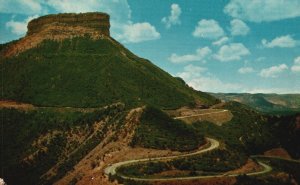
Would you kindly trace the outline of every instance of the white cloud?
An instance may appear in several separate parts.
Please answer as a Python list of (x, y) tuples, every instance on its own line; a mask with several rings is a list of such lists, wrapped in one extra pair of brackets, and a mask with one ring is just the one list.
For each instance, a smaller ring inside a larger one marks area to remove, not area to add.
[(181, 9), (179, 5), (177, 4), (172, 4), (171, 7), (171, 14), (167, 17), (163, 17), (161, 22), (165, 24), (167, 28), (169, 28), (173, 25), (177, 25), (181, 24), (181, 22), (179, 18), (181, 14)]
[(294, 59), (294, 63), (292, 67), (291, 68), (292, 71), (295, 72), (300, 72), (300, 56), (299, 56)]
[(300, 16), (300, 4), (299, 0), (250, 0), (252, 1), (246, 0), (232, 0), (225, 6), (224, 11), (225, 13), (235, 18), (239, 18), (240, 19), (254, 22), (273, 21), (290, 18), (296, 17)]
[(200, 21), (199, 21), (197, 26), (196, 26), (194, 31), (193, 34), (194, 37), (202, 38), (213, 39), (217, 39), (221, 37), (225, 34), (222, 28), (220, 27), (218, 22), (212, 19), (209, 20), (203, 19)]
[[(58, 12), (64, 13), (73, 12), (77, 13), (82, 12), (91, 12), (98, 11), (108, 13), (110, 16), (111, 29), (110, 30), (111, 34), (114, 38), (123, 42), (132, 42), (134, 43), (156, 39), (157, 39), (161, 36), (157, 31), (154, 26), (147, 22), (137, 23), (132, 22), (131, 17), (131, 9), (127, 1), (128, 0), (78, 0), (74, 1), (62, 0), (43, 0), (39, 1), (29, 0), (12, 0), (8, 1), (4, 0), (0, 0), (1, 5), (0, 8), (0, 12), (8, 13), (25, 14), (29, 14), (31, 15), (35, 13), (40, 15), (44, 14), (51, 8)], [(26, 32), (26, 21), (22, 22), (17, 22), (13, 20), (7, 23), (7, 27), (9, 27), (13, 33), (20, 35)], [(129, 31), (133, 31), (133, 33), (129, 33)]]
[(6, 13), (19, 14), (30, 15), (46, 13), (46, 12), (43, 8), (40, 2), (35, 0), (0, 0), (0, 5), (1, 3), (0, 9), (0, 13)]
[(138, 23), (125, 25), (124, 29), (124, 33), (122, 35), (121, 39), (125, 42), (129, 42), (136, 43), (144, 41), (153, 40), (160, 38), (160, 33), (156, 31), (155, 27), (150, 24), (146, 22), (142, 23)]
[(268, 68), (262, 69), (259, 75), (262, 77), (267, 78), (271, 78), (269, 77), (273, 78), (278, 77), (278, 75), (288, 69), (288, 66), (285, 64), (279, 64), (281, 65), (273, 66)]
[(245, 74), (254, 72), (254, 69), (251, 67), (243, 67), (241, 68), (237, 71), (241, 74)]
[(113, 0), (115, 1), (107, 0), (78, 0), (74, 1), (64, 0), (48, 0), (44, 2), (46, 4), (59, 12), (70, 13), (79, 13), (90, 12), (99, 11), (103, 12), (108, 13), (113, 21), (126, 23), (130, 20), (131, 16), (131, 10), (127, 0)]
[(207, 71), (207, 69), (202, 67), (197, 66), (190, 64), (184, 67), (184, 71), (179, 73), (177, 73), (177, 77), (178, 76), (184, 79), (184, 80), (193, 78), (194, 77), (199, 77), (201, 76), (203, 72)]
[(170, 61), (174, 63), (182, 63), (196, 61), (201, 61), (205, 60), (206, 57), (210, 55), (212, 51), (211, 50), (209, 47), (205, 47), (203, 48), (199, 48), (197, 49), (195, 54), (191, 54), (181, 55), (181, 56), (174, 53), (168, 58), (169, 60)]
[(297, 45), (297, 41), (293, 39), (290, 35), (287, 35), (283, 36), (277, 37), (271, 41), (268, 42), (266, 39), (261, 40), (263, 47), (272, 48), (276, 47), (287, 48), (295, 47)]
[(102, 3), (102, 2), (106, 2), (101, 0), (99, 1), (90, 0), (80, 1), (73, 1), (71, 4), (69, 1), (65, 0), (47, 0), (46, 3), (47, 4), (53, 8), (60, 12), (71, 13), (80, 13), (92, 11), (96, 11), (97, 9), (102, 8), (100, 9), (106, 8), (106, 3), (103, 3), (103, 6)]
[(19, 35), (24, 35), (27, 31), (27, 26), (28, 22), (32, 20), (33, 19), (39, 17), (36, 15), (32, 16), (30, 16), (25, 19), (26, 20), (21, 21), (17, 21), (13, 20), (13, 19), (6, 23), (6, 27), (14, 34)]
[(220, 46), (228, 42), (229, 40), (229, 38), (225, 36), (226, 37), (223, 37), (216, 41), (212, 43), (212, 44), (216, 46)]
[(74, 1), (64, 0), (6, 0), (0, 0), (0, 13), (26, 14), (30, 15), (39, 14), (39, 15), (46, 14), (51, 8), (57, 12), (64, 13), (78, 13), (93, 12), (97, 11), (104, 12), (110, 14), (112, 20), (114, 21), (126, 23), (131, 20), (131, 10), (127, 0), (78, 0)]
[(240, 90), (241, 90), (242, 86), (240, 84), (230, 83), (226, 83), (222, 81), (216, 77), (206, 73), (207, 69), (193, 65), (187, 65), (182, 72), (178, 73), (177, 74), (177, 75), (185, 80), (187, 84), (197, 90), (199, 90), (207, 92), (236, 92)]
[(85, 0), (69, 1), (65, 0), (61, 1), (53, 0), (48, 0), (47, 4), (55, 9), (60, 12), (83, 12), (100, 11), (108, 13), (110, 16), (111, 29), (110, 30), (113, 37), (118, 40), (125, 43), (136, 43), (145, 41), (154, 40), (160, 38), (160, 34), (153, 25), (147, 22), (139, 22), (135, 23), (131, 21), (131, 9), (127, 1), (128, 0), (113, 0), (115, 1), (107, 0)]
[(131, 21), (131, 9), (127, 1), (128, 0), (113, 0), (115, 1), (107, 0), (78, 0), (73, 2), (65, 0), (61, 1), (53, 0), (48, 0), (47, 4), (55, 9), (60, 12), (77, 12), (75, 13), (83, 12), (100, 11), (108, 13), (110, 15), (111, 29), (111, 35), (118, 40), (125, 43), (137, 43), (145, 41), (154, 40), (160, 38), (160, 34), (153, 25), (147, 22), (139, 22), (135, 23)]
[(242, 57), (250, 54), (250, 51), (241, 43), (230, 43), (232, 44), (224, 45), (219, 49), (218, 53), (214, 55), (214, 58), (218, 60), (223, 62), (232, 61), (236, 61), (241, 59)]
[(123, 40), (126, 27), (132, 25), (131, 16), (131, 9), (127, 1), (128, 0), (117, 0), (113, 1), (109, 0), (78, 0), (74, 1), (62, 0), (49, 0), (45, 2), (49, 7), (54, 8), (57, 12), (68, 13), (73, 12), (78, 13), (93, 12), (98, 11), (108, 13), (110, 16), (111, 29), (110, 30), (111, 34), (115, 39), (126, 42)]
[(204, 67), (196, 66), (191, 64), (186, 66), (185, 66), (182, 72), (177, 73), (176, 76), (178, 76), (185, 80), (187, 84), (197, 90), (208, 92), (221, 92), (228, 93), (232, 92), (251, 93), (277, 93), (281, 94), (286, 93), (299, 93), (299, 87), (295, 86), (291, 88), (273, 87), (258, 87), (257, 83), (254, 87), (249, 87), (245, 85), (245, 83), (241, 84), (237, 83), (226, 82), (213, 75), (209, 73), (207, 68), (202, 68)]
[(230, 32), (231, 30), (231, 35), (236, 36), (240, 35), (244, 36), (247, 35), (250, 30), (250, 29), (247, 25), (247, 24), (242, 21), (238, 19), (233, 19), (230, 23), (231, 27)]

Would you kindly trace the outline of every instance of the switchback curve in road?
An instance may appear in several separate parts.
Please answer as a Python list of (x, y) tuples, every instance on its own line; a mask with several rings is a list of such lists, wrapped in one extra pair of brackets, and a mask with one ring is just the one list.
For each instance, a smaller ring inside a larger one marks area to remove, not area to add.
[(186, 157), (195, 155), (207, 152), (215, 149), (219, 147), (219, 143), (217, 140), (210, 138), (206, 138), (207, 142), (211, 145), (207, 148), (202, 149), (195, 151), (197, 152), (183, 154), (171, 156), (163, 157), (148, 158), (142, 159), (131, 160), (120, 162), (113, 164), (106, 168), (105, 167), (104, 173), (107, 175), (115, 175), (116, 173), (116, 169), (124, 165), (126, 165), (143, 162), (150, 162), (162, 160), (168, 160), (178, 158)]
[[(217, 149), (220, 145), (219, 141), (216, 140), (211, 138), (206, 138), (206, 139), (210, 144), (211, 145), (207, 148), (201, 149), (191, 153), (183, 154), (172, 156), (164, 157), (146, 158), (144, 159), (130, 160), (116, 163), (109, 166), (104, 170), (105, 175), (109, 176), (110, 175), (116, 175), (116, 170), (122, 166), (127, 165), (132, 165), (137, 163), (154, 161), (167, 160), (179, 158), (192, 156), (210, 151)], [(223, 176), (231, 177), (235, 177), (242, 174), (222, 174), (218, 175), (200, 176), (183, 177), (161, 178), (148, 178), (130, 177), (122, 175), (118, 175), (123, 179), (139, 181), (160, 181), (179, 180), (183, 180), (204, 179), (208, 178), (225, 177)], [(246, 173), (246, 175), (252, 176), (264, 174), (269, 172), (272, 171), (272, 167), (260, 161), (257, 162), (263, 167), (263, 170), (255, 172)]]

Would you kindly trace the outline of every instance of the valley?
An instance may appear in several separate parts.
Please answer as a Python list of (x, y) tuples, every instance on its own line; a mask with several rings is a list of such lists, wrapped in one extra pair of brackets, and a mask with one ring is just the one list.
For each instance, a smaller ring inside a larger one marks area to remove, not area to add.
[(298, 94), (255, 94), (239, 93), (241, 94), (235, 93), (210, 93), (213, 95), (219, 98), (224, 101), (234, 101), (242, 103), (248, 105), (253, 108), (264, 113), (278, 115), (283, 115), (291, 113), (296, 113), (300, 111), (300, 95)]
[(29, 21), (27, 34), (20, 39), (0, 45), (2, 93), (0, 99), (2, 151), (0, 164), (2, 172), (0, 178), (10, 185), (91, 185), (95, 184), (106, 185), (163, 185), (246, 185), (251, 184), (274, 185), (299, 185), (300, 133), (300, 119), (297, 95), (278, 96), (274, 95), (245, 95), (208, 93), (196, 90), (179, 77), (174, 77), (151, 62), (134, 54), (110, 35), (110, 17), (107, 13), (93, 12), (91, 13), (67, 13), (47, 15)]
[[(204, 143), (200, 147), (193, 151), (185, 151), (179, 152), (168, 150), (162, 150), (143, 148), (132, 145), (133, 138), (135, 137), (136, 128), (140, 121), (142, 113), (146, 107), (143, 107), (123, 112), (127, 114), (122, 131), (118, 131), (112, 128), (109, 129), (104, 140), (99, 143), (82, 158), (77, 163), (73, 168), (72, 172), (65, 175), (58, 181), (54, 184), (68, 184), (71, 182), (75, 182), (79, 184), (92, 184), (96, 182), (103, 184), (114, 184), (114, 179), (118, 179), (118, 182), (130, 183), (135, 182), (144, 182), (149, 183), (164, 182), (167, 184), (170, 182), (179, 181), (184, 184), (192, 180), (200, 183), (204, 181), (216, 179), (224, 179), (221, 181), (233, 184), (232, 178), (238, 177), (242, 174), (249, 176), (254, 176), (272, 173), (272, 166), (264, 162), (269, 157), (261, 158), (264, 156), (251, 156), (250, 160), (254, 160), (254, 167), (247, 167), (249, 162), (244, 162), (235, 167), (218, 172), (201, 173), (196, 171), (192, 173), (180, 170), (176, 172), (176, 176), (164, 176), (163, 174), (174, 173), (165, 168), (166, 172), (156, 172), (156, 175), (152, 175), (142, 176), (123, 174), (123, 169), (131, 168), (135, 166), (147, 166), (147, 163), (172, 163), (171, 161), (189, 160), (189, 158), (196, 157), (201, 159), (204, 154), (220, 148), (222, 153), (227, 150), (226, 145), (233, 145), (232, 141), (224, 138), (220, 138), (220, 135), (213, 135), (219, 139), (206, 138)], [(8, 109), (17, 110), (24, 112), (37, 111), (37, 110), (44, 111), (48, 109), (57, 112), (81, 112), (85, 114), (96, 112), (102, 108), (84, 110), (84, 108), (76, 109), (68, 107), (51, 108), (39, 107), (22, 103), (7, 101), (3, 101), (0, 106), (2, 110)], [(183, 114), (187, 116), (196, 117), (206, 115), (212, 115), (217, 116), (230, 110), (227, 109), (200, 109), (195, 108), (191, 109), (184, 108)], [(49, 177), (62, 173), (60, 170), (63, 165), (64, 167), (66, 158), (64, 156), (63, 161), (58, 162), (47, 171), (42, 177), (44, 180), (52, 178)], [(83, 140), (77, 149), (69, 151), (68, 158), (75, 155), (80, 150), (80, 145), (84, 146), (88, 143), (90, 139), (94, 138), (94, 134), (92, 133)], [(40, 138), (38, 142), (40, 146), (34, 146), (43, 150), (44, 146), (40, 144), (44, 139)], [(202, 127), (206, 125), (201, 118), (198, 122), (205, 125), (197, 125), (196, 127)], [(26, 161), (30, 160), (34, 160), (36, 154), (31, 154), (33, 157), (27, 157)], [(24, 109), (25, 105), (30, 108), (35, 107), (35, 109)], [(275, 160), (280, 160), (283, 158), (271, 157)], [(102, 107), (103, 110), (112, 107), (110, 106)], [(214, 124), (214, 127), (221, 127), (221, 125)], [(96, 130), (103, 130), (100, 125)], [(51, 133), (48, 137), (56, 136)], [(114, 138), (117, 131), (118, 138)], [(152, 148), (157, 148), (161, 145), (157, 145)], [(171, 119), (177, 120), (178, 116)], [(298, 164), (298, 159), (294, 161)], [(226, 141), (231, 143), (223, 143)], [(193, 123), (185, 123), (188, 124), (195, 124)], [(226, 132), (226, 129), (221, 129)], [(241, 168), (239, 170), (234, 168)]]

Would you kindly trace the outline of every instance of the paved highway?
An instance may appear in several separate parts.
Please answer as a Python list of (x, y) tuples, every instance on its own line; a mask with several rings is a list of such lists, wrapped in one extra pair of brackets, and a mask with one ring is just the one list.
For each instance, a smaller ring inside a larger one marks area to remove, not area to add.
[(229, 110), (219, 110), (221, 111), (210, 112), (206, 113), (196, 114), (184, 116), (174, 117), (174, 119), (179, 119), (191, 117), (195, 117), (203, 115), (215, 114), (218, 113), (226, 112)]
[[(116, 169), (120, 167), (126, 165), (132, 165), (138, 163), (144, 162), (151, 161), (151, 162), (156, 161), (166, 160), (179, 158), (191, 156), (207, 152), (218, 148), (220, 145), (219, 141), (216, 140), (211, 138), (206, 138), (209, 144), (209, 148), (200, 148), (198, 151), (190, 153), (177, 155), (173, 156), (163, 157), (149, 158), (125, 161), (113, 164), (107, 167), (104, 171), (107, 176), (110, 175), (116, 175)], [(218, 175), (202, 176), (180, 177), (162, 178), (149, 178), (131, 177), (120, 175), (118, 176), (124, 179), (139, 181), (158, 181), (179, 180), (184, 180), (199, 179), (212, 178), (228, 176), (229, 177), (234, 177), (240, 175), (240, 174), (222, 174)], [(264, 168), (260, 171), (247, 173), (247, 175), (251, 176), (264, 174), (269, 172), (272, 171), (272, 167), (264, 163), (259, 161), (258, 163)]]

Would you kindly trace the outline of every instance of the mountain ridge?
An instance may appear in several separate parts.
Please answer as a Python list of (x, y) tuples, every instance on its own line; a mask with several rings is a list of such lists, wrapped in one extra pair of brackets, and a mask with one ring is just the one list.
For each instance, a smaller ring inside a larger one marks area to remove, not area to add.
[[(272, 117), (262, 114), (246, 105), (235, 102), (220, 103), (221, 101), (208, 93), (197, 91), (187, 85), (181, 78), (172, 76), (149, 61), (137, 56), (107, 34), (101, 34), (98, 26), (94, 27), (94, 21), (89, 25), (73, 25), (74, 17), (78, 14), (60, 14), (48, 16), (38, 20), (55, 20), (51, 22), (32, 24), (42, 26), (19, 40), (0, 45), (2, 70), (1, 78), (3, 91), (1, 95), (0, 106), (2, 125), (1, 130), (4, 150), (1, 155), (4, 160), (0, 160), (0, 166), (4, 168), (1, 175), (8, 184), (85, 184), (96, 183), (106, 185), (121, 183), (112, 180), (104, 174), (104, 168), (116, 162), (142, 158), (176, 155), (194, 150), (206, 145), (205, 137), (212, 137), (220, 141), (221, 148), (207, 154), (175, 160), (170, 169), (164, 167), (164, 164), (152, 163), (143, 169), (161, 173), (177, 171), (177, 176), (184, 175), (193, 176), (198, 174), (221, 173), (220, 181), (221, 185), (228, 180), (224, 172), (236, 169), (242, 173), (247, 172), (248, 157), (283, 145), (291, 155), (299, 159), (299, 147), (295, 148), (299, 139), (299, 119), (291, 116), (283, 121), (277, 116)], [(199, 117), (187, 123), (175, 117), (178, 113), (192, 116), (204, 110), (212, 117), (217, 115), (221, 111), (213, 112), (214, 108), (229, 113), (226, 120), (219, 115), (223, 124), (214, 124), (210, 120)], [(281, 140), (281, 134), (285, 134), (285, 140)], [(250, 161), (254, 166), (256, 161)]]
[[(118, 102), (124, 102), (130, 105), (141, 105), (144, 103), (165, 108), (177, 108), (181, 106), (192, 105), (201, 105), (210, 106), (220, 101), (208, 94), (193, 89), (187, 85), (182, 80), (173, 77), (169, 74), (156, 66), (148, 60), (138, 57), (115, 40), (110, 36), (109, 31), (110, 24), (108, 15), (100, 13), (85, 13), (81, 14), (66, 14), (50, 15), (35, 19), (29, 22), (28, 31), (27, 35), (19, 40), (5, 45), (1, 52), (1, 57), (4, 71), (2, 76), (4, 91), (1, 100), (11, 100), (34, 104), (40, 106), (61, 106), (84, 107), (97, 107)], [(41, 24), (41, 28), (33, 28)], [(91, 18), (88, 22), (82, 21)], [(71, 21), (75, 21), (74, 25)]]
[(87, 36), (95, 40), (104, 37), (110, 37), (109, 29), (110, 29), (109, 15), (105, 13), (82, 13), (78, 14), (70, 13), (64, 14), (58, 14), (46, 15), (32, 20), (28, 23), (26, 36), (20, 39), (13, 44), (9, 45), (1, 51), (1, 55), (6, 58), (7, 57), (11, 57), (19, 54), (29, 49), (36, 47), (40, 44), (45, 40), (52, 40), (61, 41), (68, 38)]
[(212, 95), (219, 98), (224, 101), (235, 101), (248, 105), (253, 108), (257, 110), (265, 113), (284, 114), (290, 112), (299, 112), (300, 110), (300, 94), (274, 94), (276, 93), (268, 94), (258, 93), (254, 94), (246, 93), (209, 93)]

